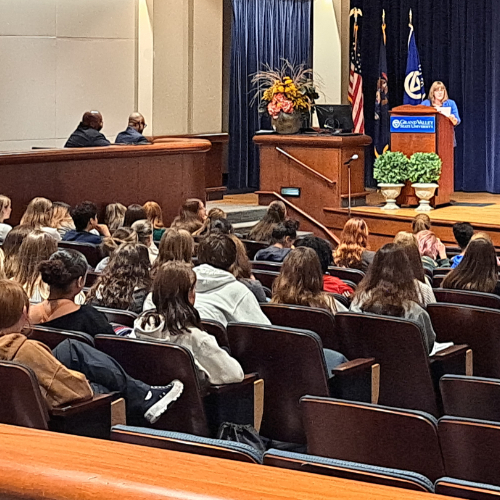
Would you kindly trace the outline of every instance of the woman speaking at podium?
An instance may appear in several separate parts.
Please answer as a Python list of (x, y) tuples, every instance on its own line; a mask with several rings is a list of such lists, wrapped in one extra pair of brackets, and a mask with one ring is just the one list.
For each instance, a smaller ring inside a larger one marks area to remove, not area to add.
[(450, 119), (454, 126), (459, 125), (461, 121), (459, 115), (457, 106), (454, 100), (449, 99), (447, 90), (444, 84), (439, 81), (435, 81), (432, 85), (429, 92), (429, 99), (423, 101), (421, 105), (430, 106), (435, 108)]

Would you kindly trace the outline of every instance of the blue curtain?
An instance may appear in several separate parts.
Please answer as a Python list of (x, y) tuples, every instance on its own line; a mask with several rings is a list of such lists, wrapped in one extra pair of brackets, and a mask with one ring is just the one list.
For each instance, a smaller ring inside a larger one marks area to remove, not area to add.
[(312, 0), (232, 0), (233, 14), (231, 56), (231, 73), (229, 115), (229, 166), (228, 187), (231, 192), (238, 192), (259, 189), (259, 162), (258, 151), (252, 141), (255, 132), (261, 128), (270, 128), (270, 124), (262, 122), (258, 114), (258, 103), (251, 105), (254, 90), (251, 83), (252, 75), (263, 68), (263, 64), (269, 64), (273, 69), (281, 66), (284, 58), (294, 63), (311, 65), (311, 44)]
[[(457, 147), (455, 153), (455, 189), (466, 191), (487, 191), (500, 194), (500, 37), (498, 0), (351, 0), (351, 6), (361, 8), (363, 12), (361, 24), (361, 48), (363, 60), (366, 129), (368, 134), (372, 135), (380, 37), (382, 8), (386, 10), (390, 104), (391, 108), (403, 103), (403, 85), (407, 55), (408, 25), (408, 11), (412, 8), (416, 36), (427, 92), (433, 81), (440, 80), (446, 84), (450, 97), (457, 102), (463, 123), (456, 128)], [(367, 179), (371, 181), (371, 171)]]

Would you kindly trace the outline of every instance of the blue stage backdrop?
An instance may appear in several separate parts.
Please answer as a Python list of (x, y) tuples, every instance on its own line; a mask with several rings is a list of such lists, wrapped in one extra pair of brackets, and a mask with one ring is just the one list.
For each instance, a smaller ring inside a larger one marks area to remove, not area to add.
[[(409, 8), (413, 9), (413, 23), (422, 66), (425, 87), (428, 92), (433, 81), (440, 80), (447, 86), (450, 98), (457, 102), (463, 123), (456, 128), (457, 147), (455, 157), (455, 189), (466, 191), (487, 191), (500, 194), (500, 40), (498, 0), (351, 0), (351, 7), (362, 8), (363, 14), (360, 23), (361, 44), (364, 84), (366, 133), (373, 136), (374, 128), (374, 111), (381, 29), (382, 8), (386, 10), (388, 75), (391, 108), (403, 103), (403, 85), (407, 60), (408, 24)], [(367, 181), (373, 180), (369, 171)]]
[[(251, 83), (252, 75), (263, 68), (264, 63), (274, 68), (281, 66), (283, 57), (294, 63), (311, 64), (312, 0), (232, 0), (233, 10), (231, 57), (230, 107), (229, 130), (230, 137), (229, 150), (229, 170), (228, 189), (233, 192), (240, 192), (259, 189), (259, 163), (258, 152), (252, 141), (255, 132), (261, 128), (257, 104), (250, 106), (254, 93)], [(267, 123), (262, 126), (268, 129), (271, 124)]]

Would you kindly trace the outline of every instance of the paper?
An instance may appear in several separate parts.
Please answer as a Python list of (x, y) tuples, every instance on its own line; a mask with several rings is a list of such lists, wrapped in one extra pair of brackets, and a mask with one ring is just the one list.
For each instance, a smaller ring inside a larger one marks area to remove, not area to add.
[(451, 108), (449, 107), (436, 107), (437, 111), (444, 115), (444, 116), (449, 117), (451, 116)]
[(435, 341), (431, 354), (430, 352), (430, 356), (432, 356), (441, 351), (450, 347), (454, 345), (453, 342), (440, 343), (436, 342)]

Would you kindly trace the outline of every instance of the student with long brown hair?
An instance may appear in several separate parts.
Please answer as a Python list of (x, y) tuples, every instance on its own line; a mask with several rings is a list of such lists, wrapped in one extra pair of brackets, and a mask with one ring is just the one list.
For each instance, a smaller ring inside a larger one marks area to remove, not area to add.
[(248, 236), (249, 240), (270, 242), (272, 236), (272, 232), (276, 224), (283, 222), (285, 220), (287, 213), (285, 204), (280, 201), (273, 201), (268, 207), (267, 212), (263, 218), (253, 227)]
[(123, 227), (131, 227), (134, 222), (141, 220), (146, 220), (147, 216), (146, 212), (142, 206), (138, 204), (132, 204), (127, 207), (124, 217)]
[(61, 238), (70, 230), (75, 230), (75, 225), (73, 220), (70, 214), (70, 205), (63, 202), (54, 202), (52, 206), (52, 213), (51, 226), (56, 228)]
[(431, 221), (430, 217), (426, 214), (419, 214), (414, 217), (414, 218), (412, 222), (412, 231), (415, 235), (422, 231), (429, 231), (431, 228)]
[(100, 248), (105, 257), (99, 262), (95, 269), (97, 273), (103, 272), (112, 256), (120, 246), (129, 243), (138, 243), (138, 237), (136, 232), (134, 229), (126, 227), (120, 227), (114, 231), (110, 237), (105, 237), (103, 240)]
[(137, 234), (138, 240), (139, 242), (147, 247), (150, 260), (151, 264), (153, 264), (157, 258), (159, 253), (158, 248), (154, 242), (153, 237), (153, 226), (148, 220), (144, 219), (145, 220), (138, 220), (133, 223), (131, 227)]
[(42, 280), (39, 270), (39, 264), (43, 261), (49, 259), (51, 255), (57, 251), (57, 241), (49, 234), (40, 230), (33, 230), (24, 239), (19, 250), (18, 257), (18, 267), (16, 272), (12, 278), (22, 286), (25, 290), (32, 303), (38, 303), (49, 297), (49, 290), (46, 284)]
[(499, 293), (500, 287), (498, 284), (498, 268), (496, 252), (494, 247), (490, 240), (483, 237), (473, 237), (466, 248), (463, 258), (456, 268), (448, 273), (442, 283), (442, 287), (445, 288), (493, 293)]
[(176, 260), (185, 262), (191, 264), (194, 248), (194, 242), (193, 238), (189, 232), (183, 229), (169, 228), (164, 233), (160, 242), (159, 249), (159, 255), (152, 270), (155, 270), (167, 262)]
[(417, 323), (420, 328), (424, 344), (428, 352), (432, 351), (436, 336), (429, 315), (419, 304), (420, 298), (413, 274), (408, 272), (411, 267), (409, 260), (403, 248), (397, 244), (391, 243), (385, 245), (376, 252), (374, 260), (365, 277), (358, 286), (351, 307), (352, 311), (399, 317), (412, 320)]
[(240, 364), (218, 345), (214, 337), (203, 331), (199, 313), (194, 307), (195, 297), (196, 275), (189, 264), (181, 261), (170, 261), (159, 267), (154, 280), (152, 298), (155, 309), (144, 313), (135, 320), (133, 336), (140, 338), (167, 341), (187, 348), (193, 355), (196, 364), (203, 378), (207, 378), (211, 384), (224, 384), (242, 382), (244, 374)]
[(174, 220), (171, 225), (172, 228), (183, 229), (192, 234), (202, 227), (206, 217), (206, 211), (204, 203), (200, 200), (195, 198), (191, 198), (186, 200), (181, 207), (178, 215)]
[(54, 237), (58, 241), (62, 239), (56, 228), (52, 227), (52, 213), (53, 203), (48, 199), (41, 197), (36, 197), (29, 203), (21, 219), (20, 224), (30, 226), (34, 229), (38, 229), (47, 233)]
[(4, 255), (4, 268), (6, 276), (9, 279), (13, 278), (17, 273), (19, 269), (19, 251), (22, 243), (28, 234), (32, 232), (33, 230), (32, 226), (20, 225), (15, 227), (8, 233), (6, 238), (3, 243), (2, 248)]
[(49, 348), (40, 342), (29, 339), (22, 333), (27, 325), (29, 315), (31, 311), (28, 297), (20, 285), (12, 281), (4, 280), (0, 282), (0, 360), (13, 361), (30, 367), (34, 372), (48, 408), (90, 400), (96, 394), (116, 391), (126, 399), (127, 418), (139, 424), (145, 419), (150, 423), (154, 423), (181, 394), (183, 390), (183, 383), (174, 380), (168, 386), (152, 387), (140, 381), (131, 378), (113, 358), (84, 343), (68, 339), (62, 342), (51, 352)]
[(147, 219), (151, 224), (153, 228), (153, 239), (156, 241), (160, 241), (166, 229), (163, 220), (162, 210), (159, 204), (153, 201), (149, 201), (144, 204), (143, 208), (146, 213)]
[(12, 229), (12, 227), (4, 222), (9, 219), (12, 211), (11, 204), (11, 200), (6, 196), (0, 194), (0, 243), (2, 243), (7, 235)]
[(367, 224), (362, 218), (351, 218), (346, 223), (340, 237), (340, 242), (334, 253), (334, 261), (336, 266), (340, 267), (358, 269), (366, 272), (374, 258), (375, 252), (368, 250), (368, 239), (369, 233)]
[(137, 313), (141, 312), (147, 295), (150, 290), (152, 282), (150, 274), (150, 264), (148, 250), (144, 245), (130, 243), (122, 246), (117, 249), (103, 273), (96, 281), (87, 295), (87, 303), (96, 306), (127, 310)]
[(209, 235), (212, 229), (214, 222), (221, 219), (228, 219), (226, 214), (221, 208), (215, 207), (209, 211), (207, 216), (201, 227), (193, 233), (193, 236), (200, 236), (204, 237)]

